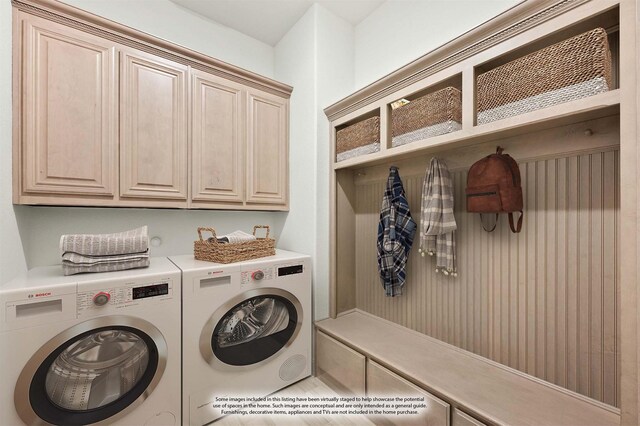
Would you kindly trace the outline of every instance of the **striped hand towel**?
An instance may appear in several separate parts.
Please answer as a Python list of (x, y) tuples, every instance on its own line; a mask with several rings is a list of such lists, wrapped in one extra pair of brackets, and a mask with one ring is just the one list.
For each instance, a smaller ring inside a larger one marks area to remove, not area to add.
[(420, 245), (419, 252), (423, 255), (436, 256), (436, 272), (442, 272), (446, 275), (457, 276), (455, 232), (457, 226), (454, 215), (454, 201), (452, 180), (448, 168), (444, 162), (436, 158), (432, 158), (423, 183), (420, 238)]
[(61, 255), (70, 252), (79, 254), (85, 256), (98, 256), (121, 255), (136, 253), (143, 253), (148, 251), (149, 245), (147, 225), (139, 228), (122, 232), (110, 234), (82, 234), (62, 235), (60, 241)]

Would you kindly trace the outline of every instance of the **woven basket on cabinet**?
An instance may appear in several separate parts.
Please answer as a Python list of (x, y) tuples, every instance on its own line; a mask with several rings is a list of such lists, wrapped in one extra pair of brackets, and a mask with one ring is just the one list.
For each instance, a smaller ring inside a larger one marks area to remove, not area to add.
[(396, 109), (392, 110), (392, 146), (395, 147), (419, 140), (452, 132), (461, 129), (462, 107), (461, 92), (453, 87), (447, 87), (413, 100), (407, 104)]
[[(255, 225), (253, 231), (254, 237), (258, 228), (262, 228), (266, 229), (266, 237), (251, 241), (236, 243), (218, 243), (215, 229), (208, 227), (198, 227), (199, 240), (194, 242), (194, 257), (198, 260), (207, 261), (225, 264), (269, 256), (275, 255), (275, 240), (269, 237), (270, 227), (265, 225)], [(213, 237), (210, 241), (203, 239), (202, 234), (203, 231), (208, 231), (212, 233)]]
[(477, 123), (481, 124), (490, 122), (608, 91), (612, 88), (611, 56), (606, 31), (600, 27), (590, 31), (547, 47), (495, 68), (477, 77)]
[(341, 129), (336, 132), (336, 161), (342, 161), (351, 158), (379, 151), (380, 147), (380, 120), (379, 116), (374, 116), (358, 122)]

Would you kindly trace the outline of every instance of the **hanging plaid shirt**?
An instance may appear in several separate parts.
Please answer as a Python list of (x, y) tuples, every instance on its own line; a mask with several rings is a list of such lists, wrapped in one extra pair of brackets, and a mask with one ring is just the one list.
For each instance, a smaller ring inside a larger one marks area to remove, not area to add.
[(394, 296), (401, 295), (406, 278), (405, 268), (408, 255), (412, 245), (416, 228), (416, 224), (411, 216), (408, 203), (405, 196), (404, 188), (396, 167), (391, 167), (382, 203), (378, 228), (377, 246), (378, 258), (378, 268), (386, 296)]

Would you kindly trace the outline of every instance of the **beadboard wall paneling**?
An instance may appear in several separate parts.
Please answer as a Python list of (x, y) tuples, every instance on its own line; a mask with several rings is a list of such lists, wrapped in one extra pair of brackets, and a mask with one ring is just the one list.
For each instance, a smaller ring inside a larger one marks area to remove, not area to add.
[[(491, 234), (482, 230), (479, 215), (466, 212), (464, 192), (467, 170), (453, 170), (459, 271), (457, 279), (434, 273), (435, 258), (419, 256), (417, 237), (410, 255), (407, 282), (402, 297), (386, 298), (376, 271), (376, 233), (384, 181), (363, 182), (356, 187), (356, 308), (410, 328), (576, 392), (619, 407), (619, 277), (619, 150), (608, 148), (600, 152), (520, 163), (525, 204), (524, 224), (521, 234), (510, 233), (506, 215), (501, 215), (497, 230)], [(404, 175), (400, 170), (414, 218), (418, 223), (423, 175)]]

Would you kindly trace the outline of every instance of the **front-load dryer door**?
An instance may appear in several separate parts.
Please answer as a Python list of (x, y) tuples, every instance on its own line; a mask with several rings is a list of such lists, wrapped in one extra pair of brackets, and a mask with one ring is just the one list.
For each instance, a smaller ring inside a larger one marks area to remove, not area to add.
[(233, 299), (218, 309), (212, 316), (202, 332), (200, 346), (202, 354), (209, 363), (216, 364), (220, 363), (230, 366), (252, 366), (267, 360), (293, 342), (300, 328), (302, 317), (301, 304), (295, 296), (284, 290), (272, 288), (265, 288), (248, 291)]
[(120, 316), (113, 316), (94, 319), (75, 326), (46, 343), (29, 361), (22, 372), (16, 386), (15, 401), (18, 412), (26, 424), (46, 422), (52, 424), (71, 425), (90, 424), (121, 416), (147, 397), (158, 382), (166, 363), (166, 344), (160, 332), (148, 322), (136, 318)]

